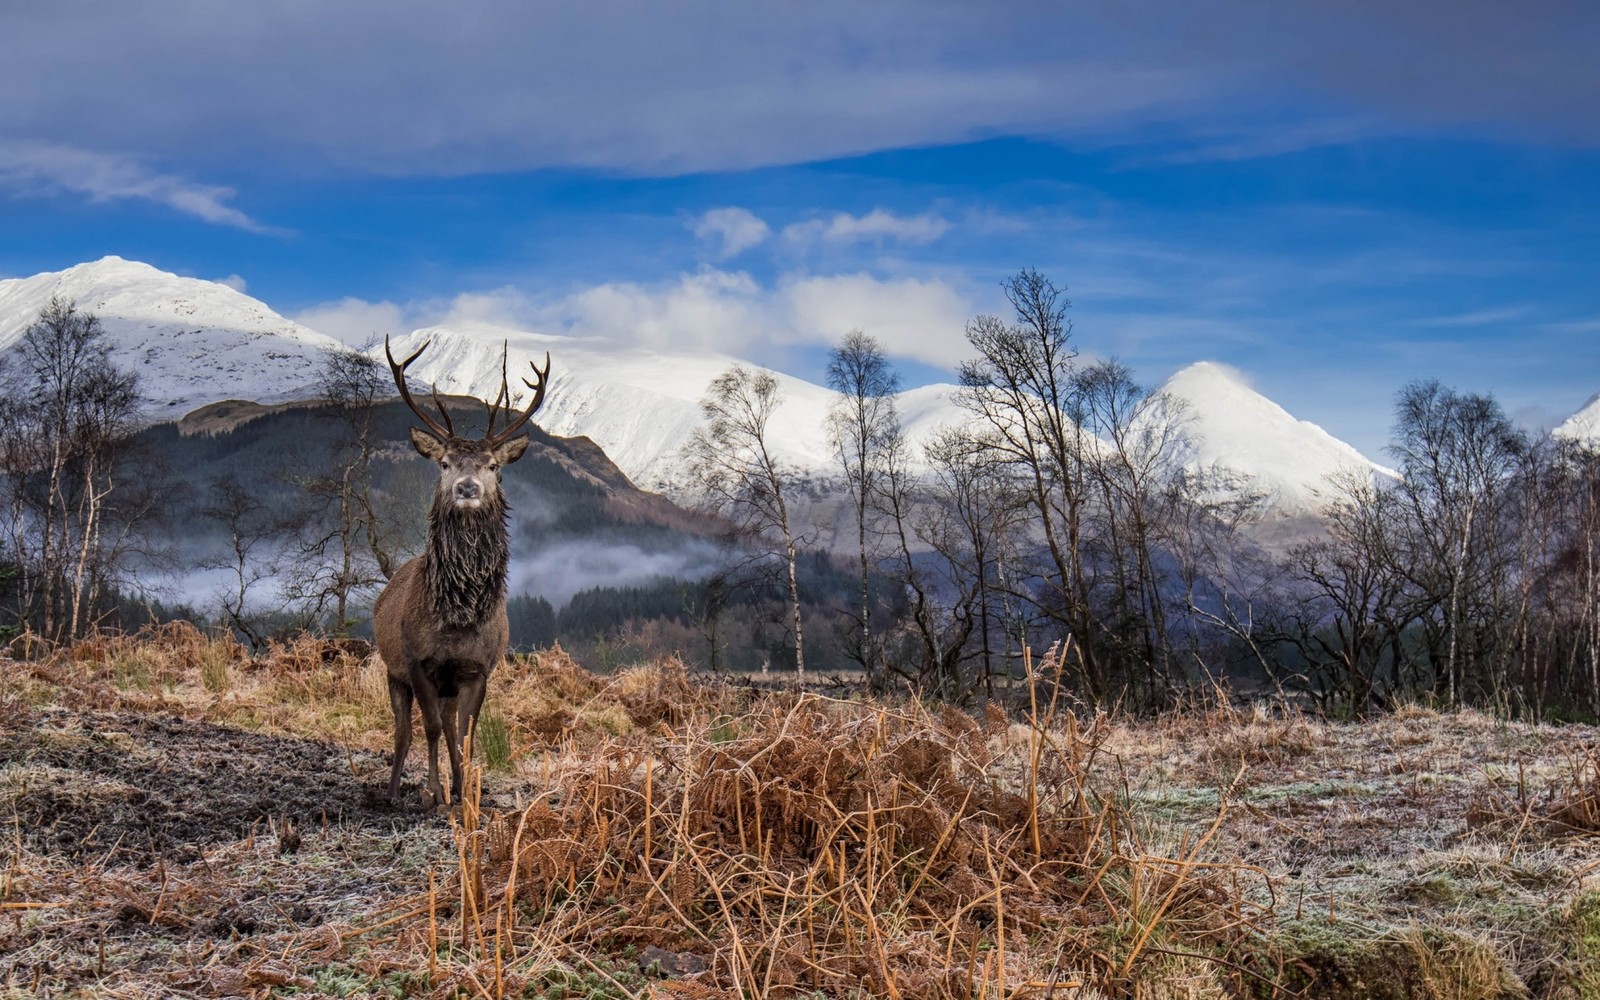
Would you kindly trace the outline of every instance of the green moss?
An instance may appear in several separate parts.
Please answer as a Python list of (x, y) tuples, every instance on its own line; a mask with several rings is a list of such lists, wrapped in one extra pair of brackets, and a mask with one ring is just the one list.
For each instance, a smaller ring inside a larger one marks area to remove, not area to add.
[[(1420, 969), (1411, 950), (1366, 927), (1344, 921), (1312, 920), (1288, 921), (1267, 941), (1267, 948), (1282, 959), (1281, 986), (1291, 991), (1328, 1000), (1405, 1000), (1416, 995), (1421, 983)], [(1274, 996), (1273, 990), (1257, 982), (1260, 998)]]
[(341, 964), (335, 964), (316, 971), (313, 975), (313, 983), (317, 991), (337, 997), (348, 997), (367, 993), (372, 985), (372, 979), (349, 967)]
[[(1315, 920), (1288, 921), (1260, 945), (1255, 968), (1279, 968), (1277, 987), (1320, 1000), (1434, 1000), (1515, 998), (1526, 997), (1529, 992), (1487, 941), (1434, 927), (1374, 928), (1350, 922)], [(1284, 994), (1258, 981), (1253, 986), (1261, 1000)]]
[[(1265, 949), (1274, 957), (1282, 969), (1277, 985), (1300, 995), (1337, 1000), (1404, 1000), (1431, 996), (1419, 956), (1412, 942), (1385, 931), (1350, 922), (1313, 919), (1287, 922), (1265, 942)], [(1257, 982), (1257, 996), (1264, 998), (1276, 995), (1272, 986)]]
[(551, 969), (530, 979), (522, 993), (523, 1000), (630, 1000), (648, 985), (648, 980), (636, 970), (610, 964), (602, 961), (593, 969), (581, 973), (563, 969)]
[(1558, 954), (1548, 968), (1547, 980), (1535, 984), (1542, 995), (1553, 997), (1600, 998), (1600, 892), (1588, 891), (1580, 894), (1568, 903), (1554, 908), (1549, 912), (1546, 925), (1546, 937), (1558, 948)]
[(1470, 895), (1460, 880), (1447, 873), (1436, 871), (1429, 871), (1408, 880), (1396, 888), (1400, 897), (1409, 902), (1436, 905), (1447, 905), (1461, 902), (1464, 898), (1475, 900), (1482, 897)]

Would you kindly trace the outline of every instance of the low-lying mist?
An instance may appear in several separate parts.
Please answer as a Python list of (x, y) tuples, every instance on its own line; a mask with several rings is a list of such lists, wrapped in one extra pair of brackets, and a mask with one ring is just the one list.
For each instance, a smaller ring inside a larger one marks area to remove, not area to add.
[(558, 610), (567, 604), (576, 593), (590, 588), (640, 586), (665, 577), (692, 580), (701, 579), (720, 568), (725, 554), (712, 542), (692, 541), (668, 550), (650, 551), (631, 543), (604, 543), (588, 540), (560, 542), (521, 558), (513, 554), (507, 593), (544, 597)]

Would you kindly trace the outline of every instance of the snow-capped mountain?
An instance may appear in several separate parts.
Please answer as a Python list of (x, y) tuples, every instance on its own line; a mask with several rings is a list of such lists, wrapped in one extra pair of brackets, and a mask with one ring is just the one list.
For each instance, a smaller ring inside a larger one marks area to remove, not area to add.
[[(0, 352), (11, 346), (55, 294), (98, 316), (109, 334), (117, 364), (140, 373), (152, 418), (176, 418), (207, 403), (238, 397), (269, 403), (311, 398), (322, 351), (340, 342), (279, 316), (268, 306), (223, 284), (172, 275), (142, 263), (109, 257), (62, 271), (0, 282)], [(640, 487), (672, 493), (682, 484), (682, 448), (700, 422), (699, 400), (712, 378), (739, 359), (699, 349), (667, 351), (475, 323), (421, 329), (393, 339), (397, 359), (430, 344), (408, 373), (421, 385), (436, 383), (440, 391), (491, 397), (499, 390), (502, 342), (508, 344), (511, 384), (519, 389), (529, 361), (552, 355), (552, 386), (537, 421), (550, 434), (590, 437)], [(1297, 420), (1220, 365), (1200, 362), (1175, 374), (1159, 390), (1187, 410), (1180, 453), (1191, 466), (1220, 465), (1251, 476), (1273, 495), (1275, 506), (1289, 513), (1313, 512), (1330, 495), (1325, 478), (1340, 469), (1386, 472), (1312, 423)], [(784, 401), (771, 426), (771, 444), (783, 460), (806, 473), (831, 476), (836, 463), (827, 442), (826, 415), (834, 395), (824, 387), (776, 372)], [(952, 401), (953, 385), (931, 385), (904, 391), (896, 403), (913, 454), (942, 427), (974, 419)], [(1589, 412), (1592, 431), (1600, 434), (1600, 401), (1568, 421), (1571, 425)]]
[(1179, 402), (1177, 408), (1150, 407), (1140, 418), (1147, 423), (1169, 413), (1178, 420), (1176, 448), (1186, 466), (1197, 469), (1218, 466), (1249, 477), (1268, 494), (1268, 508), (1288, 515), (1314, 514), (1335, 495), (1329, 477), (1352, 471), (1364, 476), (1394, 474), (1313, 423), (1297, 419), (1280, 406), (1248, 386), (1237, 373), (1214, 362), (1198, 362), (1178, 371), (1159, 387), (1155, 396)]
[(1581, 408), (1552, 430), (1552, 434), (1556, 437), (1600, 446), (1600, 394), (1596, 394)]
[(257, 300), (221, 283), (177, 276), (140, 262), (112, 256), (59, 271), (0, 281), (0, 352), (13, 346), (53, 296), (75, 302), (81, 310), (96, 315), (106, 331), (118, 366), (138, 373), (149, 417), (172, 420), (202, 405), (230, 398), (247, 398), (262, 402), (281, 402), (311, 396), (308, 373), (316, 371), (322, 351), (340, 342), (282, 317)]
[[(492, 398), (500, 389), (503, 344), (508, 352), (511, 386), (521, 388), (517, 374), (527, 375), (529, 360), (542, 364), (546, 351), (552, 356), (551, 385), (537, 421), (545, 431), (562, 436), (586, 436), (595, 441), (640, 487), (674, 493), (682, 483), (683, 449), (701, 420), (699, 401), (711, 380), (738, 359), (702, 350), (670, 353), (580, 338), (527, 332), (480, 323), (424, 328), (391, 341), (397, 361), (427, 343), (427, 348), (407, 372), (421, 384), (435, 383), (439, 391)], [(826, 416), (835, 394), (825, 388), (775, 371), (783, 400), (770, 428), (770, 444), (783, 461), (803, 471), (830, 474), (836, 463), (827, 441)], [(950, 401), (951, 385), (932, 385), (904, 392), (897, 401), (907, 436), (914, 449), (943, 426), (968, 416)]]

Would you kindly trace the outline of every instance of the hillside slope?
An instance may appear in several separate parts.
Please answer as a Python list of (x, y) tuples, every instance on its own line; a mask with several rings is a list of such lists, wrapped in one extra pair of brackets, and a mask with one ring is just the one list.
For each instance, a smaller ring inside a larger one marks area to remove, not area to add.
[(139, 373), (146, 414), (153, 419), (172, 419), (205, 404), (232, 397), (272, 403), (307, 397), (323, 351), (341, 346), (337, 340), (285, 319), (257, 300), (220, 283), (177, 276), (139, 262), (112, 256), (59, 271), (0, 281), (0, 352), (14, 345), (54, 296), (97, 316), (106, 331), (118, 366)]

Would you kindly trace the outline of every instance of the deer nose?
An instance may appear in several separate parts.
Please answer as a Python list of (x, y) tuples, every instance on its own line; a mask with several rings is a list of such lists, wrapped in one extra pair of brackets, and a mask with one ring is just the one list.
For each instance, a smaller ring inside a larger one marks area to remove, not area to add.
[(465, 500), (479, 499), (481, 492), (481, 486), (477, 479), (462, 479), (455, 484), (454, 491), (457, 498)]

